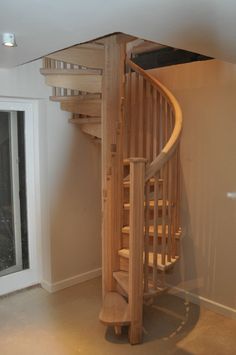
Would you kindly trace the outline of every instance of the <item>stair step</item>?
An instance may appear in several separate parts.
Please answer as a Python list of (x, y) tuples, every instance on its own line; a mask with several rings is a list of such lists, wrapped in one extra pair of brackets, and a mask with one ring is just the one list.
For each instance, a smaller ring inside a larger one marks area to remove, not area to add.
[(71, 123), (73, 123), (81, 125), (86, 124), (101, 124), (101, 117), (87, 117), (83, 118), (79, 117), (76, 117), (76, 114), (75, 117), (74, 117), (68, 121)]
[(100, 321), (104, 324), (110, 326), (114, 325), (115, 326), (129, 325), (131, 320), (130, 318), (129, 311), (128, 303), (125, 300), (119, 293), (115, 292), (108, 292), (105, 296), (103, 302), (102, 308), (99, 317)]
[(49, 75), (45, 76), (46, 82), (46, 84), (53, 87), (69, 89), (73, 90), (77, 90), (92, 93), (101, 93), (102, 87), (102, 76), (100, 75), (76, 75), (78, 76), (68, 74), (66, 75), (61, 75), (57, 74), (55, 75)]
[(101, 124), (95, 123), (86, 123), (81, 125), (81, 130), (85, 133), (94, 137), (100, 138), (101, 140)]
[(85, 95), (78, 95), (60, 96), (50, 96), (50, 100), (53, 101), (59, 102), (70, 101), (76, 101), (76, 102), (85, 100), (96, 99), (101, 100), (101, 95), (99, 94), (87, 94)]
[[(114, 278), (125, 293), (128, 297), (129, 289), (129, 273), (124, 271), (117, 271), (112, 273)], [(167, 289), (166, 288), (157, 287), (157, 289), (153, 289), (153, 284), (151, 280), (149, 280), (149, 288), (148, 292), (145, 292), (143, 296), (145, 298), (159, 294), (162, 292), (163, 292)]]
[(78, 101), (73, 100), (69, 101), (69, 100), (62, 102), (61, 103), (61, 109), (65, 111), (72, 112), (72, 113), (85, 115), (92, 116), (101, 116), (101, 100), (99, 99), (86, 99)]
[[(161, 254), (157, 254), (157, 269), (161, 270), (162, 271), (169, 269), (174, 265), (179, 258), (178, 256), (175, 258), (171, 258), (171, 261), (168, 261), (167, 258), (167, 254), (165, 257), (165, 264), (163, 265), (161, 261), (162, 257), (161, 258)], [(118, 251), (119, 256), (120, 256), (124, 258), (129, 259), (129, 249), (122, 249)], [(153, 259), (153, 252), (149, 252), (149, 266), (152, 267), (154, 266)]]
[[(154, 200), (150, 200), (149, 203), (149, 208), (152, 209), (154, 208)], [(130, 203), (124, 203), (124, 208), (125, 210), (129, 210), (130, 208)], [(163, 205), (163, 200), (158, 200), (158, 206), (160, 209)], [(166, 207), (168, 207), (169, 203), (169, 201), (166, 201)], [(146, 206), (146, 203), (144, 203), (144, 206)]]
[(46, 76), (49, 75), (89, 75), (101, 75), (101, 74), (100, 70), (92, 69), (73, 69), (55, 68), (41, 68), (40, 71), (41, 74)]
[(47, 55), (47, 58), (65, 62), (90, 68), (101, 68), (101, 70), (104, 66), (104, 51), (96, 50), (98, 49), (84, 48), (80, 48), (79, 46), (75, 46), (70, 48), (63, 50)]
[[(123, 186), (128, 188), (129, 186), (130, 188), (130, 180), (125, 179), (124, 181), (123, 179)], [(153, 186), (155, 182), (155, 179), (153, 178), (152, 177), (149, 181), (151, 186)], [(160, 183), (163, 183), (163, 179), (158, 179), (159, 184)]]
[[(124, 226), (122, 229), (122, 233), (127, 234), (131, 233), (130, 232), (130, 226)], [(150, 236), (154, 236), (154, 227), (155, 226), (151, 225), (149, 227), (149, 234)], [(162, 237), (162, 231), (163, 233), (162, 225), (158, 225), (158, 237)], [(166, 225), (165, 233), (167, 237), (168, 234), (168, 225)], [(144, 233), (145, 231), (145, 226), (144, 228)]]

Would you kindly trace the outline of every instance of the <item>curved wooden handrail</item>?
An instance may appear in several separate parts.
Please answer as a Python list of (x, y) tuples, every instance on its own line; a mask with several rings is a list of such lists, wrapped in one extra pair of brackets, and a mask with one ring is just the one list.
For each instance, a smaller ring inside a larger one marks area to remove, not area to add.
[(145, 174), (145, 180), (147, 181), (157, 173), (162, 167), (171, 157), (175, 150), (177, 145), (178, 145), (182, 129), (182, 112), (178, 102), (171, 92), (157, 79), (153, 77), (129, 59), (127, 59), (127, 63), (129, 67), (139, 74), (145, 79), (153, 86), (157, 88), (160, 93), (167, 99), (173, 111), (174, 115), (175, 123), (174, 128), (170, 137), (166, 144), (158, 155), (147, 168)]

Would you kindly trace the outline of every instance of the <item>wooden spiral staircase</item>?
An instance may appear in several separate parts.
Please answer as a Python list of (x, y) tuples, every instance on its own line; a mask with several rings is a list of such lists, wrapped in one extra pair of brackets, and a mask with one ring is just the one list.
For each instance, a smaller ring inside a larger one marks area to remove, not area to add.
[[(179, 204), (180, 200), (179, 143), (182, 126), (181, 110), (174, 96), (155, 78), (133, 63), (132, 54), (138, 49), (148, 46), (148, 42), (141, 41), (124, 35), (114, 35), (98, 41), (73, 47), (51, 54), (44, 58), (44, 67), (41, 72), (46, 78), (46, 83), (53, 87), (52, 101), (60, 101), (62, 110), (72, 112), (71, 122), (79, 124), (82, 130), (96, 140), (101, 141), (102, 153), (102, 190), (103, 204), (102, 209), (103, 289), (103, 304), (99, 318), (105, 325), (114, 326), (116, 334), (121, 334), (121, 326), (129, 326), (129, 339), (131, 344), (141, 343), (142, 337), (142, 318), (143, 302), (150, 302), (161, 293), (167, 290), (165, 283), (165, 274), (171, 270), (180, 257), (179, 244), (181, 234)], [(149, 43), (149, 47), (155, 45)]]

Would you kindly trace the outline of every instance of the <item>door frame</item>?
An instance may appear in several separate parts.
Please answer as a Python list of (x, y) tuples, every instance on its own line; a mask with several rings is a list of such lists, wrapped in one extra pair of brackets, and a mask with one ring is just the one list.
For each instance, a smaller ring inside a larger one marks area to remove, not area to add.
[(9, 98), (0, 98), (0, 110), (5, 111), (24, 111), (25, 127), (25, 147), (26, 179), (27, 195), (26, 193), (27, 211), (28, 243), (29, 261), (29, 269), (22, 270), (14, 273), (5, 275), (0, 277), (0, 295), (6, 294), (17, 290), (31, 286), (40, 282), (41, 240), (41, 221), (40, 186), (39, 152), (39, 100), (29, 100)]

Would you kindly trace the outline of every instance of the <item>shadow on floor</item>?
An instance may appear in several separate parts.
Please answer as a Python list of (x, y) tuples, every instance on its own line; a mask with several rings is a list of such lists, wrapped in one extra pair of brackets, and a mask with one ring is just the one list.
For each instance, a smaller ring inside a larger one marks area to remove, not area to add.
[[(168, 294), (163, 294), (157, 298), (153, 304), (149, 306), (144, 306), (143, 344), (156, 341), (160, 347), (160, 352), (163, 345), (165, 348), (165, 352), (168, 349), (169, 353), (178, 355), (190, 354), (190, 353), (176, 347), (176, 343), (188, 335), (189, 332), (194, 328), (198, 321), (200, 313), (200, 307), (174, 295)], [(119, 338), (114, 334), (114, 330), (111, 327), (107, 329), (106, 335), (106, 339), (112, 343), (123, 344), (128, 343), (128, 327), (123, 327), (122, 334)]]

